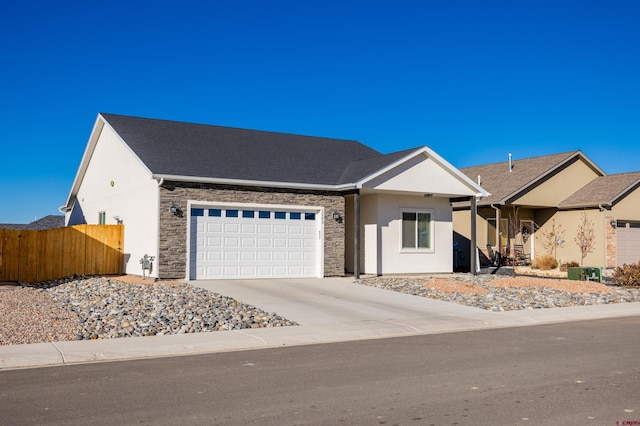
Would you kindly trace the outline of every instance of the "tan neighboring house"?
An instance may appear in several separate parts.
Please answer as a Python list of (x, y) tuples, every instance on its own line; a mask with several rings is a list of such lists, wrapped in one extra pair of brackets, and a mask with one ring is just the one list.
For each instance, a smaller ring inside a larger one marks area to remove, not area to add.
[[(477, 201), (477, 246), (481, 249), (480, 264), (486, 263), (490, 249), (507, 257), (513, 255), (515, 245), (522, 245), (525, 253), (532, 259), (549, 251), (562, 263), (581, 260), (581, 251), (574, 241), (583, 212), (592, 223), (595, 236), (595, 248), (584, 258), (584, 265), (612, 268), (627, 263), (639, 262), (640, 258), (640, 172), (608, 175), (580, 151), (562, 153), (524, 159), (520, 159), (460, 169), (470, 178), (479, 183), (492, 195)], [(453, 203), (454, 241), (456, 245), (458, 265), (469, 266), (471, 232), (469, 219), (471, 207), (469, 203)], [(555, 225), (555, 230), (563, 230), (564, 234), (552, 241), (548, 236)]]

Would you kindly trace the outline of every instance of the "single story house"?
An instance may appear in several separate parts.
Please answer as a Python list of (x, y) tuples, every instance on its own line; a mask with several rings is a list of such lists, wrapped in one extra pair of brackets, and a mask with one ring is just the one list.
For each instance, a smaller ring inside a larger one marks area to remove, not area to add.
[(62, 208), (68, 225), (87, 223), (123, 223), (125, 228), (125, 274), (142, 274), (140, 260), (145, 254), (154, 258), (150, 276), (158, 278), (203, 279), (284, 277), (314, 277), (371, 274), (451, 272), (453, 268), (452, 200), (485, 197), (490, 194), (426, 146), (387, 154), (383, 154), (356, 141), (333, 139), (99, 113), (66, 202)]
[[(541, 254), (550, 252), (560, 262), (581, 261), (581, 252), (574, 240), (584, 213), (592, 225), (594, 233), (594, 250), (585, 256), (584, 265), (612, 268), (627, 263), (637, 263), (640, 259), (640, 212), (637, 207), (640, 201), (640, 173), (628, 173), (608, 175), (581, 151), (563, 153), (527, 158), (465, 168), (460, 170), (492, 194), (477, 201), (477, 246), (487, 258), (490, 250), (508, 256), (514, 252), (514, 245), (522, 245), (525, 253), (532, 259)], [(470, 235), (469, 218), (472, 206), (466, 202), (454, 203), (454, 238), (467, 259), (470, 251)]]

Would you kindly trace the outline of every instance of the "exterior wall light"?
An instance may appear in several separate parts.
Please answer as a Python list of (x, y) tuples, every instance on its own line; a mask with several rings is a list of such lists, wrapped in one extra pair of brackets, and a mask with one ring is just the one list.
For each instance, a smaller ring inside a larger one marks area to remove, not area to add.
[(343, 219), (339, 212), (338, 211), (334, 211), (332, 214), (332, 217), (336, 222), (341, 223), (342, 223)]
[(169, 208), (170, 213), (178, 217), (182, 217), (183, 213), (179, 206), (178, 206), (173, 202), (172, 202)]
[(610, 225), (612, 228), (616, 228), (617, 226), (617, 221), (615, 219), (611, 219), (610, 221)]

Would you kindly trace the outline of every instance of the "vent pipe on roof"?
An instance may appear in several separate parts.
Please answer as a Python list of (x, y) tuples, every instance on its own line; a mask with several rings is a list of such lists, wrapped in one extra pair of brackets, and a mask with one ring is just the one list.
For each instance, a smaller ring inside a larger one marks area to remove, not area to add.
[(481, 175), (478, 175), (477, 178), (477, 184), (480, 185), (481, 185)]
[(512, 153), (510, 153), (508, 154), (509, 160), (509, 172), (512, 172), (513, 168), (512, 159)]

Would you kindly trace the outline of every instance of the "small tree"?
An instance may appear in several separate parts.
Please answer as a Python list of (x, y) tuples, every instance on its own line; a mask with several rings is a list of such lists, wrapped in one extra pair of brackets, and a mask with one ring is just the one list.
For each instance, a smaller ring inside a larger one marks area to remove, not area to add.
[(554, 255), (554, 259), (556, 257), (554, 251), (561, 243), (564, 239), (565, 231), (562, 224), (556, 224), (555, 217), (552, 221), (551, 227), (549, 230), (541, 232), (542, 236), (542, 243), (548, 255)]
[(590, 220), (585, 212), (583, 212), (580, 223), (579, 223), (576, 236), (574, 237), (574, 241), (580, 249), (581, 253), (581, 266), (583, 266), (583, 262), (586, 255), (594, 251), (595, 245), (595, 227), (594, 222)]

